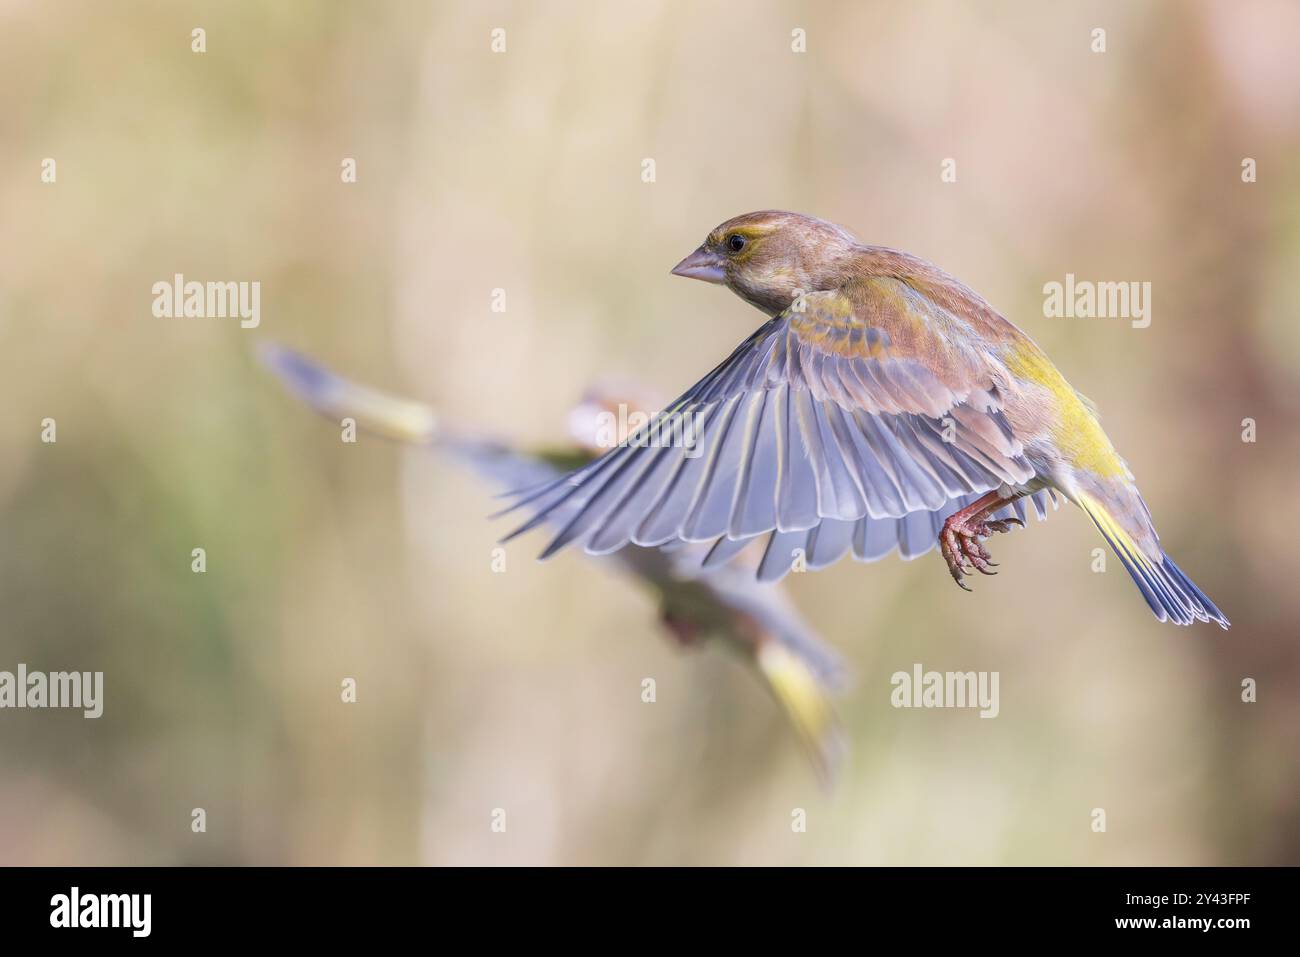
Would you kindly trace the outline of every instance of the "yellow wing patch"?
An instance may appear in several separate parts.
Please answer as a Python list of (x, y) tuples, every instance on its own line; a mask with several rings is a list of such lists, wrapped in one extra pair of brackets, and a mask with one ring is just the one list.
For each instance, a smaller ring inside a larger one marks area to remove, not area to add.
[(855, 289), (870, 306), (857, 306), (854, 299), (840, 291), (823, 291), (810, 293), (795, 302), (787, 312), (791, 330), (804, 342), (826, 353), (849, 358), (879, 358), (899, 339), (915, 341), (926, 332), (924, 317), (911, 308), (901, 292), (902, 284), (893, 279), (873, 279), (858, 284)]

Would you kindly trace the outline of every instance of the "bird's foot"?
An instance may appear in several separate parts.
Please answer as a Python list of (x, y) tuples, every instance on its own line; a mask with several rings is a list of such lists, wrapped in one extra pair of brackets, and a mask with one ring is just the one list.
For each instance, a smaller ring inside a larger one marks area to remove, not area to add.
[(704, 636), (698, 623), (687, 617), (664, 608), (660, 615), (661, 622), (678, 645), (683, 648), (689, 648), (699, 644)]
[(945, 522), (939, 537), (940, 550), (955, 582), (964, 590), (971, 591), (964, 579), (971, 569), (987, 575), (996, 575), (990, 553), (981, 542), (992, 534), (1009, 532), (1012, 527), (1023, 527), (1024, 523), (1017, 518), (1009, 518), (1002, 520), (980, 520), (972, 516), (961, 516), (960, 512), (949, 517)]

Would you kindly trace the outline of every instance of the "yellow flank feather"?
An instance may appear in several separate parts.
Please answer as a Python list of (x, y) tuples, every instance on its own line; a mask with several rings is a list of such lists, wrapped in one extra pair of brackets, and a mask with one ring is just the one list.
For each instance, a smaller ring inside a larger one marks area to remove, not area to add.
[(1057, 414), (1051, 428), (1051, 435), (1057, 447), (1067, 462), (1102, 478), (1127, 477), (1127, 468), (1113, 447), (1093, 413), (1043, 352), (1028, 339), (1016, 339), (1001, 356), (1005, 364), (1015, 378), (1033, 383), (1047, 390), (1055, 401)]

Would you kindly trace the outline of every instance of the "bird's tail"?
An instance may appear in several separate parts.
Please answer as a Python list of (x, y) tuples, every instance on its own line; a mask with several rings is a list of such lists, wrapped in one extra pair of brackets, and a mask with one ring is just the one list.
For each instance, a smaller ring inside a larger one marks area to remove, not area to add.
[(429, 444), (438, 437), (438, 419), (432, 408), (426, 404), (397, 397), (343, 378), (303, 355), (280, 345), (264, 341), (258, 350), (260, 359), (294, 394), (320, 413), (333, 418), (351, 417), (360, 429), (410, 444)]
[(830, 698), (830, 690), (808, 660), (777, 640), (763, 642), (755, 655), (758, 668), (794, 727), (822, 782), (828, 786), (833, 783), (846, 749), (845, 738)]
[(1094, 523), (1127, 570), (1157, 618), (1162, 621), (1168, 620), (1186, 626), (1194, 621), (1216, 622), (1226, 630), (1231, 623), (1215, 605), (1156, 544), (1155, 548), (1159, 553), (1159, 561), (1149, 557), (1098, 498), (1082, 492), (1077, 497), (1077, 501)]

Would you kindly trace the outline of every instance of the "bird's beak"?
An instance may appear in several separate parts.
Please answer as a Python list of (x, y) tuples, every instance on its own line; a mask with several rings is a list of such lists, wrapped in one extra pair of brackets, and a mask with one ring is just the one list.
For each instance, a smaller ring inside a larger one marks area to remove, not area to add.
[(725, 283), (725, 276), (721, 256), (702, 245), (676, 265), (671, 271), (673, 275), (696, 279), (711, 283)]

